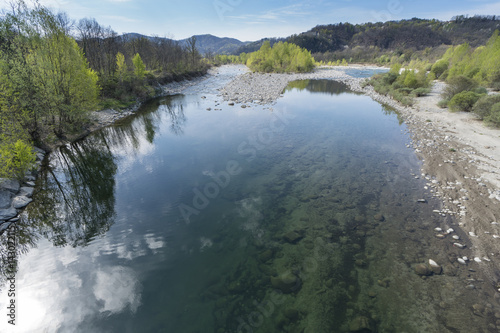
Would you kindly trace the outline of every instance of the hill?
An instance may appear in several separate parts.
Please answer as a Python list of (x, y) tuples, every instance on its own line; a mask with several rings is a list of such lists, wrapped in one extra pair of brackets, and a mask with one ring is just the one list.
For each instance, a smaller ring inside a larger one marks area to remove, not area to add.
[[(239, 40), (233, 38), (221, 37), (214, 36), (209, 34), (203, 35), (195, 35), (196, 41), (196, 46), (200, 54), (204, 55), (208, 52), (214, 54), (233, 54), (237, 52), (238, 48), (245, 46), (249, 42), (243, 42)], [(135, 33), (127, 33), (120, 36), (122, 38), (126, 40), (145, 38), (152, 41), (159, 40), (167, 40), (177, 42), (183, 46), (187, 45), (188, 38), (180, 40), (173, 40), (165, 37), (147, 36), (141, 34)]]

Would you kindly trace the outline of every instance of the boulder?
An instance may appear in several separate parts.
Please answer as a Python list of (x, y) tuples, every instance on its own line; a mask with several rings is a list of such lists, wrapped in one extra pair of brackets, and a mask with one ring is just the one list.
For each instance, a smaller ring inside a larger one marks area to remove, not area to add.
[(20, 185), (19, 181), (13, 179), (1, 178), (0, 179), (0, 188), (3, 189), (10, 191), (10, 192), (15, 194), (19, 191), (20, 187)]
[(10, 219), (16, 216), (17, 214), (17, 210), (13, 207), (9, 207), (11, 208), (4, 209), (0, 209), (0, 220), (5, 221)]
[(32, 187), (21, 187), (20, 190), (19, 195), (28, 197), (28, 198), (32, 197), (34, 190), (34, 188)]
[(17, 196), (13, 199), (12, 204), (12, 206), (17, 209), (19, 209), (23, 208), (33, 201), (32, 199), (25, 196)]
[(8, 208), (11, 206), (12, 194), (10, 191), (3, 189), (1, 190), (0, 191), (0, 209), (3, 209)]

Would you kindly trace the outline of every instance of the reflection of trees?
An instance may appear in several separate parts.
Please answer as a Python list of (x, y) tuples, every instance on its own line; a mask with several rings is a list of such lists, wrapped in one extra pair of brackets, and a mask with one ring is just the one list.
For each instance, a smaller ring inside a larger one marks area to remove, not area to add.
[(287, 90), (297, 89), (301, 91), (304, 90), (315, 93), (325, 93), (333, 95), (339, 95), (347, 92), (351, 92), (347, 85), (341, 82), (333, 80), (321, 79), (319, 80), (301, 80), (290, 82), (286, 89)]
[(105, 233), (113, 223), (114, 211), (114, 197), (115, 175), (117, 167), (103, 132), (99, 132), (85, 140), (67, 147), (63, 147), (52, 155), (51, 164), (42, 169), (39, 179), (38, 190), (33, 202), (28, 209), (28, 219), (38, 227), (40, 233), (49, 239), (57, 246), (61, 246), (69, 244), (73, 246), (85, 245), (97, 236)]
[(181, 94), (176, 96), (170, 96), (162, 100), (161, 101), (161, 105), (165, 106), (165, 108), (169, 117), (170, 123), (170, 128), (171, 132), (177, 135), (183, 135), (183, 127), (186, 123), (187, 119), (184, 112), (184, 107), (182, 102), (183, 100)]

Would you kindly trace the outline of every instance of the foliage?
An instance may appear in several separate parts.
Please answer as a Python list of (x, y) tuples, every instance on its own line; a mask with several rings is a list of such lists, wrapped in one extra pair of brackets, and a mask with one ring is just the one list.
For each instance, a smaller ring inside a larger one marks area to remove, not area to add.
[(139, 53), (136, 53), (132, 59), (132, 60), (134, 67), (134, 73), (138, 80), (143, 80), (146, 74), (146, 68)]
[(490, 114), (485, 118), (485, 121), (494, 125), (500, 127), (500, 103), (497, 103), (492, 106)]
[(464, 111), (468, 112), (472, 111), (474, 105), (479, 99), (482, 96), (472, 91), (463, 91), (453, 96), (449, 102), (448, 105), (451, 111)]
[(448, 80), (448, 84), (444, 90), (442, 94), (442, 98), (447, 100), (451, 100), (455, 95), (464, 91), (472, 91), (478, 87), (478, 83), (474, 80), (465, 76), (461, 75), (453, 77)]
[(500, 103), (500, 94), (495, 94), (497, 95), (485, 95), (480, 98), (475, 104), (473, 107), (472, 111), (482, 119), (484, 119), (488, 117), (491, 113), (493, 105)]
[(396, 64), (391, 67), (389, 72), (373, 76), (368, 83), (373, 86), (376, 91), (381, 94), (390, 96), (402, 103), (403, 105), (408, 106), (413, 104), (413, 97), (418, 97), (423, 96), (429, 93), (430, 78), (427, 76), (425, 71), (421, 69), (406, 69), (401, 71), (401, 64)]
[(439, 79), (442, 75), (448, 68), (449, 64), (447, 60), (443, 59), (442, 59), (438, 61), (433, 65), (432, 64), (431, 73), (433, 73), (435, 75), (436, 79)]
[(22, 180), (27, 172), (33, 167), (35, 161), (36, 155), (31, 145), (26, 142), (21, 140), (14, 142), (3, 141), (0, 145), (0, 177), (15, 178), (19, 180)]
[(500, 38), (498, 30), (496, 30), (486, 44), (486, 45), (478, 47), (474, 49), (467, 43), (453, 47), (450, 47), (441, 60), (434, 65), (443, 64), (448, 64), (449, 68), (447, 78), (449, 80), (459, 76), (464, 76), (474, 80), (481, 85), (489, 86), (496, 89), (500, 88)]
[(254, 71), (265, 72), (276, 72), (280, 73), (289, 72), (310, 72), (314, 67), (314, 60), (311, 55), (310, 52), (293, 44), (279, 42), (272, 47), (271, 47), (270, 42), (266, 41), (259, 50), (248, 55), (247, 66)]

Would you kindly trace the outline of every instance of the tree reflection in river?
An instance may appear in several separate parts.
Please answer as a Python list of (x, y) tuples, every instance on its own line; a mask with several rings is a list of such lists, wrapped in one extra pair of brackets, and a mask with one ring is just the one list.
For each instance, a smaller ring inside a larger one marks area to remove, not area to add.
[(62, 147), (59, 151), (53, 153), (50, 164), (43, 168), (39, 177), (38, 190), (35, 196), (34, 201), (27, 211), (29, 220), (37, 226), (38, 232), (58, 246), (70, 245), (75, 246), (84, 246), (97, 236), (104, 234), (113, 223), (115, 198), (114, 200), (115, 175), (117, 167), (110, 149), (102, 132), (98, 132), (84, 140), (74, 144)]

